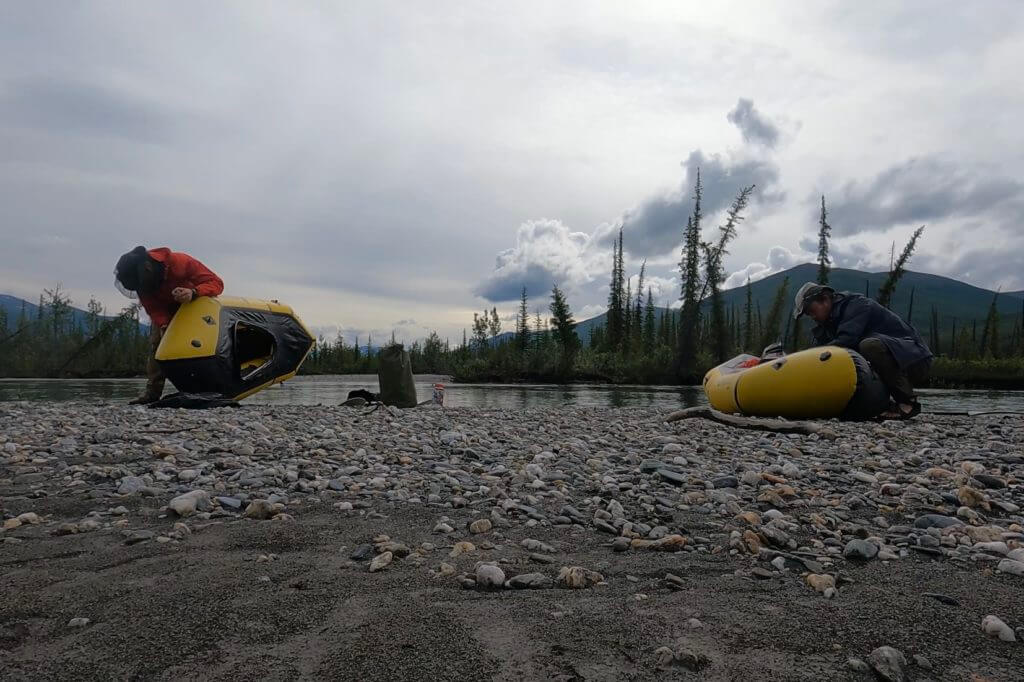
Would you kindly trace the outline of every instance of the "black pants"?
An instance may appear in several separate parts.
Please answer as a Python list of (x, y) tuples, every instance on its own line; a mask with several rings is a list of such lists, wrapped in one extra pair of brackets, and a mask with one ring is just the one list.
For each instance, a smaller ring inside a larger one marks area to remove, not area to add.
[(863, 357), (867, 359), (887, 387), (892, 398), (899, 403), (908, 404), (915, 399), (914, 386), (925, 383), (929, 376), (931, 365), (931, 359), (922, 360), (905, 368), (901, 368), (887, 347), (881, 340), (874, 338), (866, 338), (860, 342), (858, 350)]

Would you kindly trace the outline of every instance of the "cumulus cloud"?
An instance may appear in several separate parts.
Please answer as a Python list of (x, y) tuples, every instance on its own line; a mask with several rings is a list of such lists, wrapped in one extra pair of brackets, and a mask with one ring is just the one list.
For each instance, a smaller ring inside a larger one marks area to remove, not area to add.
[[(755, 158), (738, 158), (716, 154), (709, 155), (698, 149), (691, 152), (682, 164), (685, 172), (680, 188), (670, 194), (651, 197), (626, 213), (622, 222), (629, 236), (626, 250), (638, 256), (654, 257), (666, 254), (678, 248), (681, 243), (687, 217), (692, 212), (692, 198), (690, 193), (699, 168), (703, 187), (703, 211), (706, 216), (712, 216), (730, 205), (743, 186), (756, 185), (752, 201), (764, 204), (777, 204), (784, 200), (785, 193), (777, 190), (780, 175), (778, 166), (771, 160)], [(601, 234), (603, 243), (610, 243), (614, 237), (612, 231)]]
[[(646, 301), (648, 289), (657, 305), (666, 305), (679, 297), (679, 288), (678, 279), (670, 276), (666, 277), (646, 273), (644, 280), (644, 285), (642, 295), (643, 300)], [(636, 274), (629, 277), (630, 287), (635, 298), (638, 284), (639, 275)]]
[(764, 145), (765, 147), (774, 148), (779, 140), (780, 132), (776, 125), (756, 109), (751, 99), (739, 98), (735, 108), (727, 114), (727, 120), (739, 129), (745, 142)]
[(838, 237), (873, 231), (885, 231), (895, 226), (954, 218), (986, 219), (997, 226), (1015, 225), (1024, 209), (1024, 182), (970, 170), (935, 156), (910, 159), (886, 169), (867, 182), (849, 182), (839, 192), (827, 195), (834, 236)]
[[(832, 267), (840, 268), (866, 270), (876, 269), (888, 265), (877, 252), (872, 250), (866, 243), (847, 241), (831, 240), (829, 246), (829, 253)], [(802, 250), (806, 252), (808, 261), (817, 261), (818, 239), (808, 236), (801, 239), (799, 245)]]
[(593, 318), (605, 313), (607, 310), (607, 306), (599, 304), (587, 304), (580, 308), (574, 317), (577, 321), (581, 321)]
[(782, 246), (774, 246), (769, 250), (766, 263), (754, 262), (739, 270), (732, 273), (725, 281), (724, 288), (729, 289), (745, 285), (748, 280), (753, 282), (803, 263), (810, 262), (814, 258), (809, 254), (800, 252), (796, 253)]
[(587, 248), (591, 240), (589, 236), (581, 232), (573, 232), (559, 220), (541, 219), (524, 222), (517, 230), (515, 246), (498, 254), (494, 271), (476, 288), (476, 295), (493, 302), (511, 301), (519, 298), (522, 288), (526, 287), (528, 295), (535, 297), (549, 291), (555, 283), (567, 290), (591, 282), (594, 276), (588, 270)]

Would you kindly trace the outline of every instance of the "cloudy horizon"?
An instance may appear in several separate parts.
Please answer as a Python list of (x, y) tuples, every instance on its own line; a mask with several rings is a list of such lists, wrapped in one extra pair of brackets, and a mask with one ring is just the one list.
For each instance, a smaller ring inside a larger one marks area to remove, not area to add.
[(632, 7), (590, 3), (520, 3), (506, 7), (451, 3), (350, 3), (324, 6), (240, 1), (216, 3), (8, 3), (0, 8), (0, 188), (0, 291), (30, 299), (59, 281), (81, 307), (93, 295), (113, 311), (125, 304), (113, 288), (111, 270), (119, 255), (138, 244), (170, 247), (197, 256), (225, 279), (227, 294), (278, 299), (293, 306), (310, 327), (331, 334), (416, 339), (433, 329), (456, 342), (476, 312), (494, 306), (507, 317), (526, 285), (534, 308), (545, 303), (553, 283), (565, 289), (579, 320), (603, 310), (614, 236), (622, 226), (630, 273), (646, 260), (648, 281), (661, 305), (677, 300), (680, 242), (698, 167), (705, 187), (706, 235), (743, 185), (757, 186), (725, 265), (732, 287), (814, 259), (820, 196), (828, 201), (836, 266), (882, 270), (918, 225), (927, 226), (910, 267), (1005, 291), (1023, 289), (1024, 137), (1019, 121), (1024, 97), (1015, 73), (1024, 56), (1024, 5), (1008, 1), (975, 6), (949, 2), (859, 3), (717, 3), (706, 8), (654, 2)]

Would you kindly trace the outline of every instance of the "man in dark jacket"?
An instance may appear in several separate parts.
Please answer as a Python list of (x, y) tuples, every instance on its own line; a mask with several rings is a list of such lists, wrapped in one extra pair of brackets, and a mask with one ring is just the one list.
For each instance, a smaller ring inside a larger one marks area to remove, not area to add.
[(800, 288), (795, 301), (795, 318), (806, 314), (818, 323), (812, 332), (816, 345), (836, 345), (857, 351), (867, 359), (887, 387), (893, 400), (893, 408), (882, 416), (886, 418), (911, 418), (920, 412), (920, 405), (915, 396), (914, 386), (926, 382), (930, 371), (933, 355), (916, 330), (895, 314), (872, 299), (853, 293), (838, 293), (829, 286), (808, 282)]
[(151, 325), (151, 353), (147, 363), (147, 384), (145, 392), (131, 404), (147, 404), (160, 400), (166, 379), (154, 356), (163, 334), (180, 305), (202, 296), (217, 296), (223, 292), (223, 282), (218, 276), (196, 259), (185, 253), (173, 252), (167, 248), (148, 249), (140, 246), (121, 256), (115, 268), (115, 284), (120, 291), (131, 298), (137, 298), (149, 317)]

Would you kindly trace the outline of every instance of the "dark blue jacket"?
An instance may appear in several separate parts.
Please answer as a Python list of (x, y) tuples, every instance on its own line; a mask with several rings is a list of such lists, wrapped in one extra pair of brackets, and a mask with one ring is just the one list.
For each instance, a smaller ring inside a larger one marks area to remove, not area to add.
[(874, 300), (855, 293), (835, 293), (829, 321), (812, 329), (812, 334), (817, 345), (835, 345), (851, 349), (856, 351), (861, 341), (868, 337), (880, 339), (892, 354), (898, 365), (904, 369), (920, 361), (930, 359), (933, 355), (916, 330), (895, 314)]

